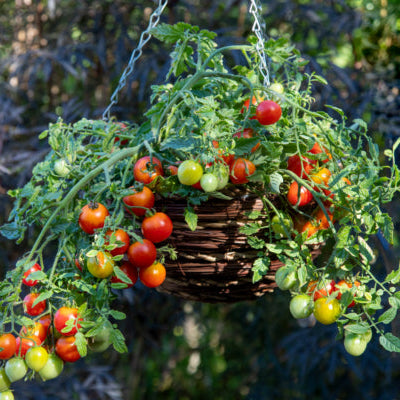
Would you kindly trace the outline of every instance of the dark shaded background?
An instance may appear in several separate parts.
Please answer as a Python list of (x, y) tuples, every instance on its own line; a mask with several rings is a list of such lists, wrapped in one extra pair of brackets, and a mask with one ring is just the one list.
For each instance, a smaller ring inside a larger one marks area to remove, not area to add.
[[(121, 356), (111, 350), (97, 356), (90, 356), (71, 366), (55, 381), (18, 383), (12, 386), (18, 399), (285, 399), (399, 399), (400, 358), (384, 352), (374, 340), (360, 359), (345, 354), (342, 342), (335, 342), (335, 327), (301, 327), (289, 315), (287, 294), (278, 291), (255, 302), (230, 305), (213, 305), (187, 302), (138, 287), (122, 292), (118, 304), (129, 316), (122, 324), (129, 346), (129, 353)], [(2, 0), (0, 8), (0, 224), (6, 219), (12, 203), (5, 191), (22, 185), (29, 179), (31, 168), (49, 151), (46, 143), (38, 140), (37, 135), (60, 116), (69, 123), (84, 117), (100, 118), (156, 3), (152, 1), (92, 0)], [(323, 75), (330, 85), (315, 88), (316, 109), (330, 103), (342, 108), (350, 120), (361, 117), (369, 123), (371, 135), (383, 148), (391, 145), (400, 134), (400, 3), (396, 0), (277, 0), (262, 2), (267, 35), (272, 37), (287, 36), (309, 61), (307, 69)], [(252, 20), (247, 11), (248, 1), (218, 0), (171, 0), (162, 17), (163, 22), (185, 21), (218, 32), (220, 45), (241, 42), (251, 32)], [(139, 122), (148, 104), (149, 86), (163, 81), (167, 70), (169, 49), (164, 48), (154, 39), (148, 43), (113, 112), (119, 119)], [(374, 246), (377, 254), (376, 271), (383, 274), (399, 261), (399, 237), (392, 248), (377, 237)], [(2, 239), (0, 249), (0, 277), (30, 245), (29, 237), (19, 246)], [(395, 201), (387, 207), (399, 232), (399, 202)], [(398, 329), (396, 320), (392, 329)]]

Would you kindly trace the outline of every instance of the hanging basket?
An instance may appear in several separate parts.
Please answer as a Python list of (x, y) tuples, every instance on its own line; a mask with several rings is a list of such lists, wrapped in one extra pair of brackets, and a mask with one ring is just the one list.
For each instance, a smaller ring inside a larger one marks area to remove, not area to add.
[[(185, 199), (174, 199), (164, 200), (163, 207), (166, 212), (174, 222), (174, 230), (168, 242), (174, 247), (178, 255), (176, 260), (166, 260), (167, 277), (159, 291), (189, 300), (213, 303), (221, 302), (228, 303), (250, 300), (254, 300), (273, 290), (276, 286), (275, 279), (275, 272), (284, 264), (273, 254), (269, 254), (270, 265), (267, 273), (260, 281), (253, 283), (253, 262), (257, 259), (259, 250), (254, 249), (248, 244), (246, 235), (240, 233), (240, 228), (249, 221), (248, 213), (252, 211), (260, 211), (264, 208), (262, 200), (254, 194), (242, 191), (237, 191), (232, 200), (213, 199), (193, 208), (199, 218), (195, 232), (190, 230), (184, 218), (184, 211), (187, 204)], [(269, 200), (279, 207), (281, 201), (279, 196), (269, 194)], [(313, 259), (320, 254), (320, 245), (315, 245), (312, 251)]]

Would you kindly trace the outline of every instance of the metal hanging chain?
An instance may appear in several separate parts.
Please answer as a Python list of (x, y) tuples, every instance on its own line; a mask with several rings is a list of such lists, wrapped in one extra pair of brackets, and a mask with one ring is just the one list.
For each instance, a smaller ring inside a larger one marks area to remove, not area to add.
[(125, 87), (128, 76), (133, 72), (136, 61), (141, 57), (143, 48), (150, 39), (152, 35), (151, 35), (150, 31), (158, 25), (161, 15), (164, 9), (168, 5), (168, 0), (159, 0), (158, 6), (151, 15), (149, 19), (149, 23), (147, 29), (143, 31), (140, 37), (139, 43), (137, 47), (132, 53), (128, 64), (122, 74), (117, 87), (113, 93), (110, 99), (110, 103), (103, 113), (102, 118), (105, 122), (109, 120), (112, 107), (118, 103), (118, 96), (120, 91)]
[(258, 54), (260, 62), (259, 67), (260, 72), (263, 77), (263, 82), (264, 86), (270, 86), (270, 76), (267, 62), (266, 58), (264, 42), (265, 42), (265, 23), (262, 19), (262, 6), (259, 0), (250, 0), (249, 12), (253, 15), (254, 21), (252, 28), (252, 32), (256, 35), (257, 39), (256, 50)]

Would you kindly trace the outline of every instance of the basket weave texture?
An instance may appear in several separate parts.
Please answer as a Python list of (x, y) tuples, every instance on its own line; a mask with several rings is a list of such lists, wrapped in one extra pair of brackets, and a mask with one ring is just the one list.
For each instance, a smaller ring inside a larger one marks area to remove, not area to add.
[[(164, 200), (163, 207), (174, 223), (174, 230), (168, 242), (176, 249), (178, 256), (177, 260), (166, 260), (167, 277), (163, 284), (159, 287), (159, 291), (189, 300), (213, 303), (221, 302), (228, 303), (250, 300), (254, 300), (273, 290), (276, 286), (274, 277), (277, 269), (284, 264), (271, 254), (271, 263), (267, 274), (259, 282), (253, 283), (252, 279), (253, 273), (251, 269), (259, 251), (251, 247), (247, 242), (247, 237), (239, 232), (239, 228), (245, 224), (248, 220), (246, 212), (263, 209), (263, 201), (255, 195), (243, 192), (238, 194), (231, 200), (212, 199), (194, 208), (198, 216), (198, 222), (196, 231), (191, 231), (184, 220), (184, 210), (187, 204), (185, 199), (172, 199)], [(319, 255), (319, 249), (313, 249), (313, 256)], [(276, 197), (269, 200), (279, 203), (280, 199)]]

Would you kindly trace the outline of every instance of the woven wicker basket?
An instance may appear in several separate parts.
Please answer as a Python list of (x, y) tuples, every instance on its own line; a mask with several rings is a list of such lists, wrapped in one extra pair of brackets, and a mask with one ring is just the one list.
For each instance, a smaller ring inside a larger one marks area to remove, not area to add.
[[(167, 260), (165, 264), (167, 271), (167, 278), (159, 290), (189, 300), (214, 303), (219, 302), (229, 303), (256, 299), (268, 292), (273, 291), (276, 286), (274, 277), (277, 269), (283, 265), (278, 259), (271, 257), (271, 263), (268, 273), (257, 283), (252, 282), (252, 267), (258, 251), (250, 247), (245, 236), (240, 233), (238, 228), (247, 222), (246, 211), (259, 210), (263, 208), (262, 200), (254, 195), (242, 192), (236, 193), (232, 201), (213, 199), (194, 208), (199, 218), (196, 231), (191, 231), (186, 224), (183, 213), (187, 205), (185, 199), (171, 200), (164, 200), (163, 204), (165, 212), (170, 216), (174, 224), (174, 230), (169, 241), (176, 249), (178, 256), (177, 260)], [(320, 252), (317, 248), (312, 251), (315, 258)], [(280, 199), (276, 197), (271, 199), (279, 206)]]

